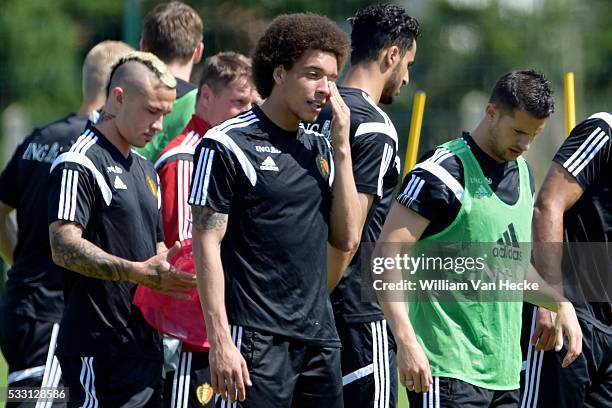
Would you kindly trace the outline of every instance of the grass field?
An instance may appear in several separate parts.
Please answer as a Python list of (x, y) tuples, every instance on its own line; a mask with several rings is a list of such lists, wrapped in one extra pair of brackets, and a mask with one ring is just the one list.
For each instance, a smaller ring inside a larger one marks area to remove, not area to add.
[(398, 408), (408, 408), (409, 405), (407, 400), (405, 388), (400, 386), (398, 392)]
[[(0, 388), (1, 388), (6, 386), (7, 374), (7, 369), (5, 361), (0, 352)], [(4, 402), (0, 400), (0, 408), (4, 408), (5, 407), (5, 403)]]

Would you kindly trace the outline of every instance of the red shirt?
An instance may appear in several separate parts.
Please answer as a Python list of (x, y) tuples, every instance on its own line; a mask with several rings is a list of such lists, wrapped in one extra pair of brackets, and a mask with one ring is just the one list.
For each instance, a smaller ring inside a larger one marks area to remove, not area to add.
[(162, 214), (165, 244), (169, 249), (177, 241), (181, 241), (192, 237), (191, 228), (191, 208), (187, 202), (189, 194), (193, 164), (193, 156), (197, 145), (203, 136), (211, 127), (208, 123), (198, 117), (194, 114), (184, 130), (163, 149), (155, 165), (160, 179), (162, 203)]
[[(169, 249), (177, 241), (182, 241), (192, 237), (192, 224), (191, 207), (187, 202), (189, 195), (195, 148), (205, 134), (211, 127), (208, 123), (197, 116), (193, 115), (186, 128), (163, 149), (155, 165), (160, 179), (162, 207), (161, 205), (165, 244)], [(196, 352), (209, 351), (183, 342), (182, 350)]]

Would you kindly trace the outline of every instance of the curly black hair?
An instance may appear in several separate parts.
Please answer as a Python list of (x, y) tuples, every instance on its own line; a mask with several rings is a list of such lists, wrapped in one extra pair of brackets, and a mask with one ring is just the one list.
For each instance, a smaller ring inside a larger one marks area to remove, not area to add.
[(377, 60), (381, 51), (394, 45), (398, 47), (403, 55), (412, 47), (414, 41), (420, 34), (420, 29), (418, 21), (406, 13), (405, 9), (399, 6), (390, 4), (379, 4), (368, 6), (357, 11), (349, 20), (352, 26), (351, 39), (352, 50), (351, 57), (351, 64), (355, 65), (361, 62)]
[(550, 81), (540, 72), (532, 69), (513, 71), (503, 75), (497, 80), (490, 97), (489, 102), (497, 105), (501, 108), (506, 110), (511, 111), (517, 108), (525, 111), (537, 118), (541, 119), (549, 117), (554, 111), (554, 105), (553, 92)]
[(341, 71), (350, 50), (349, 36), (327, 17), (311, 13), (298, 13), (278, 16), (274, 19), (258, 42), (252, 58), (252, 65), (254, 82), (259, 93), (264, 99), (270, 95), (274, 85), (273, 72), (276, 67), (281, 66), (288, 70), (292, 68), (295, 62), (309, 49), (329, 52), (335, 55), (338, 63), (338, 71)]

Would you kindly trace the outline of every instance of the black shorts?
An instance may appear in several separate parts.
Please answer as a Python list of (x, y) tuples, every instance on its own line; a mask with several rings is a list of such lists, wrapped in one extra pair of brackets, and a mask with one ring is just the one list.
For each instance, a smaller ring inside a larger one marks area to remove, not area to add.
[(161, 408), (163, 383), (162, 376), (162, 361), (157, 361), (123, 357), (72, 357), (60, 356), (59, 360), (62, 368), (64, 385), (69, 388), (69, 407), (99, 408), (112, 407), (150, 407)]
[(286, 407), (303, 408), (342, 408), (342, 378), (340, 364), (340, 348), (309, 345), (299, 341), (281, 336), (245, 328), (241, 326), (230, 325), (232, 338), (246, 361), (252, 386), (247, 388), (245, 401), (232, 404), (219, 398), (216, 405), (221, 408), (239, 407), (256, 408)]
[(416, 407), (439, 408), (513, 408), (518, 407), (520, 394), (519, 390), (498, 391), (482, 388), (457, 379), (445, 377), (435, 377), (428, 393), (418, 393), (407, 391), (410, 407)]
[[(8, 365), (8, 372), (7, 385), (14, 387), (44, 387), (55, 388), (62, 385), (60, 364), (55, 355), (55, 342), (59, 328), (58, 323), (34, 319), (25, 316), (8, 313), (0, 313), (0, 347)], [(29, 402), (15, 403), (16, 402), (7, 403), (7, 408), (25, 407), (33, 405)], [(52, 407), (63, 407), (67, 404), (55, 402)]]
[[(40, 374), (29, 377), (33, 379), (38, 378), (38, 386), (42, 380), (44, 367), (46, 362), (53, 327), (56, 323), (40, 320), (36, 320), (26, 316), (9, 313), (0, 313), (0, 347), (8, 366), (9, 375), (15, 372), (28, 370)], [(9, 386), (15, 381), (9, 381)], [(38, 367), (43, 369), (34, 370)]]
[(372, 407), (379, 408), (395, 407), (397, 403), (397, 379), (396, 352), (395, 342), (385, 320), (363, 323), (337, 323), (337, 328), (342, 344), (341, 361), (343, 380), (343, 399), (346, 407)]
[(612, 407), (612, 335), (603, 332), (586, 321), (579, 319), (583, 335), (582, 354), (568, 367), (562, 369), (561, 364), (567, 351), (566, 344), (561, 351), (536, 352), (529, 342), (535, 326), (535, 307), (529, 306), (524, 308), (524, 314), (522, 344), (524, 359), (524, 369), (521, 374), (521, 397), (524, 408), (544, 407)]
[(210, 408), (214, 407), (215, 397), (212, 389), (208, 353), (200, 352), (180, 352), (177, 369), (167, 373), (164, 388), (164, 407), (169, 408), (196, 408), (206, 407)]

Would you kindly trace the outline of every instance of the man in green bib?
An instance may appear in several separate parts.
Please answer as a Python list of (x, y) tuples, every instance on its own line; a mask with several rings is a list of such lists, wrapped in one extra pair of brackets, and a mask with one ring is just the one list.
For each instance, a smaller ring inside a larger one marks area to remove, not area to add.
[[(475, 130), (445, 144), (426, 154), (405, 179), (380, 236), (379, 243), (490, 243), (489, 247), (497, 244), (506, 254), (531, 240), (531, 223), (533, 207), (534, 181), (527, 163), (521, 156), (544, 126), (554, 107), (550, 82), (539, 71), (511, 71), (497, 81), (485, 110), (485, 115)], [(397, 342), (397, 359), (401, 382), (407, 387), (410, 405), (414, 407), (518, 407), (521, 362), (520, 339), (522, 305), (520, 301), (480, 301), (472, 299), (464, 301), (433, 301), (418, 295), (419, 301), (409, 303), (407, 314), (404, 303), (382, 302), (382, 307)], [(559, 302), (546, 304), (558, 313), (559, 349), (562, 343), (561, 332), (570, 338), (570, 350), (563, 364), (569, 364), (580, 352), (580, 330), (571, 304)], [(527, 252), (523, 260), (530, 260)]]

